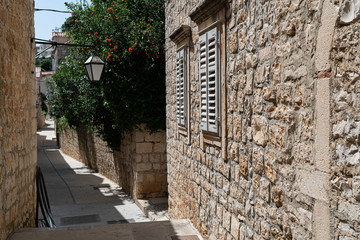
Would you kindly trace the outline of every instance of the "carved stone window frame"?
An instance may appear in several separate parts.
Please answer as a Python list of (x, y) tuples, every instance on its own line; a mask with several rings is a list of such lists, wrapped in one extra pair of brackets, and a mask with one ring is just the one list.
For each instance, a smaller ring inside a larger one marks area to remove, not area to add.
[(177, 123), (177, 130), (178, 138), (180, 134), (187, 137), (186, 144), (190, 144), (191, 127), (190, 124), (191, 115), (190, 100), (190, 54), (191, 34), (191, 30), (190, 26), (186, 25), (181, 25), (174, 33), (170, 35), (170, 39), (176, 44), (176, 53), (183, 50), (185, 57), (185, 67), (186, 71), (185, 82), (185, 90), (186, 100), (184, 104), (186, 113), (186, 120), (185, 118), (186, 123), (183, 125)]
[(216, 27), (218, 28), (220, 34), (219, 38), (220, 42), (219, 52), (220, 56), (219, 73), (220, 97), (220, 104), (219, 108), (220, 116), (220, 134), (216, 136), (207, 133), (203, 131), (200, 132), (200, 145), (201, 149), (205, 149), (205, 146), (208, 145), (215, 146), (221, 149), (221, 157), (226, 160), (227, 156), (227, 118), (226, 95), (226, 85), (225, 83), (226, 75), (226, 8), (227, 0), (206, 0), (195, 8), (189, 15), (192, 21), (196, 23), (198, 27), (198, 32), (199, 36), (204, 33)]

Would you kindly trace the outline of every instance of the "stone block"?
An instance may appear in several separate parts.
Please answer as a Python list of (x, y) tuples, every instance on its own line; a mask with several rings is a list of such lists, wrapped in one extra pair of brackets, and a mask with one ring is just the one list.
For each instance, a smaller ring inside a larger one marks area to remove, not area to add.
[(166, 151), (166, 143), (155, 143), (153, 148), (153, 152), (158, 153), (165, 153)]
[(136, 130), (135, 135), (135, 140), (137, 143), (141, 143), (145, 141), (145, 132), (138, 130)]
[(145, 195), (150, 193), (159, 192), (161, 191), (161, 184), (152, 182), (141, 182), (143, 183), (138, 183), (138, 194), (142, 194)]
[(353, 193), (353, 197), (358, 201), (360, 201), (360, 176), (354, 176), (353, 180), (352, 189)]
[(267, 148), (265, 152), (264, 160), (265, 164), (265, 171), (266, 175), (272, 183), (274, 183), (276, 178), (275, 162), (276, 160), (275, 156), (275, 152), (274, 152)]
[(315, 203), (313, 213), (313, 219), (314, 225), (313, 230), (314, 228), (314, 239), (319, 240), (328, 240), (332, 239), (330, 235), (331, 231), (331, 222), (330, 209), (328, 204), (320, 201), (315, 201)]
[(161, 168), (161, 164), (157, 163), (154, 163), (153, 165), (153, 169), (156, 170), (160, 170)]
[(264, 171), (264, 155), (263, 151), (259, 148), (258, 147), (254, 147), (253, 149), (252, 158), (253, 168), (256, 173), (260, 175), (262, 175)]
[(245, 87), (244, 92), (246, 95), (251, 95), (253, 93), (253, 89), (254, 75), (254, 71), (252, 70), (248, 70), (247, 73), (246, 79), (246, 83)]
[(150, 163), (140, 163), (136, 165), (137, 167), (136, 166), (137, 171), (141, 171), (139, 172), (146, 171), (150, 171), (153, 167), (154, 166)]
[(267, 202), (271, 201), (270, 200), (270, 184), (269, 180), (265, 179), (267, 178), (262, 177), (260, 181), (260, 197)]
[(151, 143), (145, 142), (147, 143), (136, 143), (136, 153), (142, 154), (145, 153), (152, 153), (153, 149), (153, 144)]
[(329, 193), (329, 175), (325, 173), (308, 169), (304, 169), (301, 168), (297, 169), (296, 181), (299, 187), (300, 191), (300, 192), (316, 199), (324, 202), (328, 202), (329, 200), (328, 191)]
[(321, 26), (318, 33), (317, 40), (316, 52), (315, 57), (315, 66), (317, 71), (322, 71), (330, 69), (330, 63), (329, 59), (330, 55), (332, 41), (334, 33), (336, 21), (338, 17), (339, 8), (332, 2), (329, 0), (325, 0), (323, 4), (323, 9), (321, 19)]
[(356, 203), (353, 203), (345, 199), (340, 199), (338, 202), (338, 209), (339, 213), (344, 214), (345, 218), (351, 221), (358, 221), (359, 218), (360, 220), (360, 204)]
[(299, 213), (297, 217), (299, 218), (300, 222), (301, 225), (306, 229), (311, 232), (312, 232), (312, 212), (309, 211), (304, 209), (305, 208), (298, 208), (297, 211)]
[(238, 155), (239, 157), (238, 150), (238, 145), (236, 143), (232, 143), (230, 144), (229, 145), (229, 158), (234, 161), (237, 162), (238, 162)]
[(261, 221), (261, 235), (265, 240), (269, 240), (271, 236), (270, 227), (270, 225), (265, 221)]
[(317, 82), (316, 105), (316, 119), (315, 150), (315, 164), (318, 169), (325, 172), (329, 172), (330, 168), (330, 135), (331, 131), (330, 122), (330, 79), (326, 78), (327, 79), (319, 79)]
[(234, 114), (233, 121), (233, 132), (234, 140), (238, 142), (240, 142), (242, 138), (242, 120), (240, 115), (236, 114)]
[(236, 53), (238, 50), (238, 44), (237, 31), (235, 31), (229, 35), (229, 48), (231, 53)]
[(165, 143), (166, 141), (166, 133), (162, 131), (160, 132), (156, 132), (152, 133), (146, 132), (145, 137), (145, 142), (160, 142)]
[(247, 176), (248, 172), (248, 157), (244, 155), (240, 155), (239, 158), (240, 172), (245, 176)]
[(252, 133), (253, 139), (255, 143), (261, 146), (265, 146), (267, 144), (268, 138), (268, 123), (265, 117), (261, 116), (255, 116), (257, 117), (253, 117), (251, 124), (252, 129)]
[(240, 226), (240, 222), (238, 218), (233, 215), (231, 217), (231, 235), (236, 239), (240, 238), (239, 237)]
[(271, 198), (273, 202), (274, 202), (277, 207), (282, 207), (283, 205), (284, 198), (284, 194), (283, 190), (276, 186), (273, 186), (271, 190)]
[(269, 135), (270, 145), (277, 149), (281, 151), (285, 151), (286, 149), (286, 129), (285, 127), (278, 124), (271, 124), (269, 128)]
[(225, 229), (229, 232), (230, 232), (231, 224), (231, 213), (225, 209), (224, 208), (223, 217), (223, 225)]

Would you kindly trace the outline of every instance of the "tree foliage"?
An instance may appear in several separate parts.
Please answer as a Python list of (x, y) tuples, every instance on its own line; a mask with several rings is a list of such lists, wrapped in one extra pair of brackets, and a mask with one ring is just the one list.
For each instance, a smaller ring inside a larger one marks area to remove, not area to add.
[(44, 71), (52, 71), (52, 59), (50, 58), (37, 58), (36, 61), (36, 67), (41, 67), (41, 70)]
[[(93, 46), (72, 49), (71, 53), (53, 76), (54, 83), (52, 88), (51, 113), (55, 118), (72, 126), (86, 125), (95, 130), (107, 141), (110, 147), (117, 148), (122, 134), (132, 130), (141, 124), (145, 123), (148, 129), (153, 131), (165, 128), (165, 59), (164, 0), (92, 0), (90, 4), (86, 3), (65, 3), (73, 15), (63, 24), (68, 29), (67, 33), (72, 43)], [(105, 67), (100, 82), (89, 82), (83, 64), (92, 53), (101, 57), (105, 62)]]

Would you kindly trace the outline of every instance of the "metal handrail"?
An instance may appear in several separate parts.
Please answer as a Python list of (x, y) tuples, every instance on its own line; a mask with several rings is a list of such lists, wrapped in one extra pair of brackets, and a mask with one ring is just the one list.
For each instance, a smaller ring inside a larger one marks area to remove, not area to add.
[[(36, 174), (37, 196), (36, 218), (36, 227), (56, 228), (55, 222), (53, 218), (50, 205), (46, 188), (45, 181), (43, 175), (39, 166), (38, 165)], [(42, 214), (43, 218), (44, 219), (39, 219), (39, 211), (40, 209)]]

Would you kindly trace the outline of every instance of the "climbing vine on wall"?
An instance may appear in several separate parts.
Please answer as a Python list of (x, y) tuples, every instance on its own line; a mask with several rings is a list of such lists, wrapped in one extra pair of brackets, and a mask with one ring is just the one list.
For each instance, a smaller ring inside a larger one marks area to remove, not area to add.
[[(111, 148), (118, 148), (122, 134), (132, 130), (144, 122), (149, 130), (165, 129), (165, 57), (164, 0), (92, 0), (91, 3), (66, 3), (67, 8), (72, 12), (72, 16), (67, 19), (63, 27), (72, 43), (93, 46), (93, 47), (72, 48), (71, 53), (53, 76), (52, 95), (49, 101), (51, 105), (51, 114), (60, 122), (73, 126), (85, 125), (100, 134)], [(105, 63), (104, 71), (100, 82), (91, 82), (87, 79), (83, 62), (93, 53), (101, 57)]]

